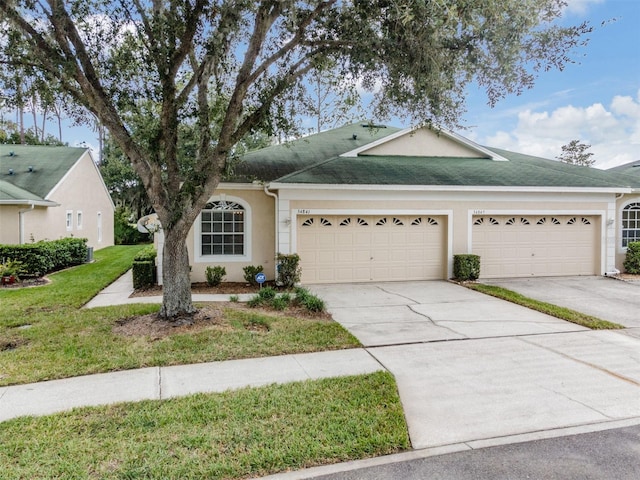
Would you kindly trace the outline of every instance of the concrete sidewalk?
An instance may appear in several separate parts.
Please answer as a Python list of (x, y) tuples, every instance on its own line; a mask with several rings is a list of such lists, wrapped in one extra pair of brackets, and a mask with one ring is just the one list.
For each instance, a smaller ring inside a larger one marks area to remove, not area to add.
[(246, 387), (255, 387), (273, 384), (370, 373), (384, 369), (365, 349), (344, 350), (249, 359), (165, 367), (156, 367), (86, 376), (6, 387), (0, 387), (0, 421), (27, 415), (45, 415), (72, 409), (76, 407), (105, 405), (114, 403), (147, 400), (158, 400), (204, 392), (218, 392)]
[[(129, 270), (113, 283), (99, 293), (85, 305), (85, 308), (91, 308), (109, 306), (123, 304), (130, 304), (147, 303), (158, 304), (162, 303), (162, 296), (151, 296), (129, 297), (134, 292), (132, 272), (133, 271)], [(193, 294), (192, 298), (194, 302), (205, 302), (228, 301), (231, 295), (227, 294)], [(256, 294), (239, 294), (237, 296), (239, 301), (247, 301)]]

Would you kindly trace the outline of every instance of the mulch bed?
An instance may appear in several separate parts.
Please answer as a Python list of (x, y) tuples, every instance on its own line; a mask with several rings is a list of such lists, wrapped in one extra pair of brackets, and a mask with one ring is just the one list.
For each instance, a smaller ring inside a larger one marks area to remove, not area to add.
[[(231, 295), (240, 294), (257, 294), (260, 288), (244, 282), (224, 282), (215, 287), (210, 286), (205, 282), (195, 283), (191, 285), (192, 294), (227, 294)], [(162, 296), (162, 286), (157, 285), (152, 287), (137, 290), (130, 295), (130, 297), (154, 296)], [(279, 288), (272, 282), (266, 282), (264, 286), (270, 286), (278, 290)]]

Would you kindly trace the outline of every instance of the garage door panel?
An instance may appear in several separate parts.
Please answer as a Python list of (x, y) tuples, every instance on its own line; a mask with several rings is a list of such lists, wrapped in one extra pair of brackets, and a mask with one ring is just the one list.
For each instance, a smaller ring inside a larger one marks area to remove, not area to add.
[(445, 246), (445, 220), (441, 218), (409, 216), (323, 216), (325, 222), (320, 222), (320, 216), (298, 217), (298, 239), (297, 252), (301, 255), (302, 281), (306, 283), (353, 282), (396, 280), (439, 279), (444, 277), (446, 261)]
[(537, 276), (592, 275), (597, 272), (597, 262), (599, 255), (597, 228), (598, 222), (596, 217), (540, 216), (522, 216), (518, 217), (495, 216), (491, 217), (473, 217), (473, 252), (481, 256), (481, 277)]

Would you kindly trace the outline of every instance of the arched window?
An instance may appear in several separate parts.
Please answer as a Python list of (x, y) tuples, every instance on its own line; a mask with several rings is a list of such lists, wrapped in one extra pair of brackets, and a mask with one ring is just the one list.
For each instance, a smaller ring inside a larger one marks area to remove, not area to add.
[(200, 220), (200, 256), (222, 255), (227, 256), (244, 256), (246, 252), (246, 230), (245, 226), (246, 216), (245, 208), (238, 203), (232, 201), (216, 200), (207, 204), (201, 213)]
[(625, 206), (622, 211), (622, 247), (626, 248), (629, 242), (635, 242), (640, 241), (640, 203), (632, 203)]

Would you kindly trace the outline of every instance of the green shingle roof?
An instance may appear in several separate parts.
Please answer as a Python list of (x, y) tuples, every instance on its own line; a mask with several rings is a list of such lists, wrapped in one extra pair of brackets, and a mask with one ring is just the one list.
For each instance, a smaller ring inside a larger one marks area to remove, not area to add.
[(323, 184), (401, 185), (450, 186), (585, 187), (606, 188), (625, 187), (629, 185), (628, 181), (620, 176), (592, 168), (572, 166), (559, 162), (502, 150), (489, 148), (510, 161), (500, 162), (482, 158), (379, 156), (335, 157), (278, 179), (278, 183)]
[[(83, 154), (87, 149), (81, 148), (50, 146), (0, 145), (0, 198), (7, 200), (11, 199), (18, 200), (40, 200), (45, 198)], [(13, 198), (21, 195), (25, 198)]]
[(242, 161), (235, 169), (237, 180), (254, 180), (271, 181), (296, 171), (363, 146), (392, 134), (401, 129), (394, 127), (377, 126), (371, 127), (362, 122), (348, 125), (302, 138), (280, 145), (275, 145), (251, 152), (242, 157)]
[(631, 186), (635, 188), (640, 188), (640, 160), (629, 162), (629, 163), (614, 167), (606, 171), (616, 174), (622, 175), (629, 180)]

